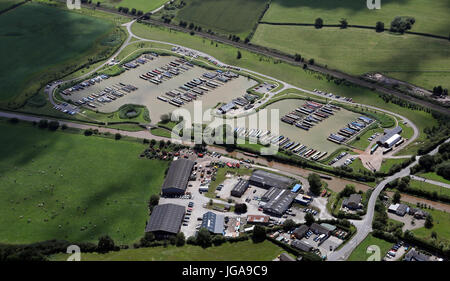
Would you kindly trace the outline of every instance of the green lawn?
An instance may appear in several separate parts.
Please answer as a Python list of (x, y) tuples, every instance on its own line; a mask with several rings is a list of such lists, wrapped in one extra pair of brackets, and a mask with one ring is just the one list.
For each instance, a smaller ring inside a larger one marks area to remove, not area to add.
[[(199, 246), (186, 245), (181, 247), (169, 246), (165, 248), (164, 247), (144, 248), (124, 250), (117, 252), (110, 252), (106, 254), (91, 253), (81, 254), (81, 261), (271, 261), (284, 251), (281, 248), (267, 240), (263, 242), (255, 244), (250, 240), (247, 241), (231, 243), (227, 242), (219, 246), (214, 246), (204, 249)], [(49, 257), (52, 260), (58, 260), (62, 261), (67, 259), (68, 254), (60, 254)]]
[(0, 11), (6, 10), (8, 8), (14, 5), (24, 1), (25, 0), (1, 0), (0, 3)]
[(350, 167), (354, 170), (352, 171), (357, 171), (355, 172), (362, 171), (370, 171), (364, 167), (362, 162), (361, 159), (357, 158), (348, 166)]
[(151, 129), (151, 134), (153, 134), (153, 135), (162, 137), (171, 138), (171, 132), (165, 129), (161, 128), (155, 128)]
[(432, 192), (437, 192), (438, 195), (445, 195), (449, 197), (450, 197), (450, 189), (436, 185), (431, 184), (429, 183), (416, 180), (411, 180), (409, 186), (413, 189), (424, 190)]
[(410, 109), (401, 107), (392, 103), (386, 103), (381, 99), (377, 93), (367, 89), (354, 86), (338, 85), (332, 81), (328, 81), (323, 75), (300, 68), (268, 57), (249, 52), (241, 49), (242, 56), (241, 60), (236, 58), (237, 51), (238, 49), (228, 45), (217, 43), (217, 48), (215, 43), (197, 36), (192, 36), (186, 33), (174, 31), (170, 31), (166, 28), (134, 23), (131, 30), (138, 36), (145, 38), (175, 43), (207, 53), (215, 57), (225, 63), (253, 70), (282, 80), (293, 85), (301, 87), (308, 90), (319, 89), (352, 98), (356, 102), (376, 106), (403, 115), (417, 125), (421, 133), (417, 140), (418, 144), (412, 144), (406, 148), (405, 154), (411, 154), (417, 152), (421, 141), (425, 140), (426, 136), (423, 132), (424, 128), (429, 127), (436, 126), (437, 122), (430, 113)]
[(242, 41), (249, 34), (257, 22), (265, 7), (267, 0), (192, 0), (188, 1), (183, 1), (187, 4), (177, 12), (176, 21), (183, 21), (201, 26), (203, 30), (211, 29), (216, 32), (228, 35), (231, 34), (240, 36)]
[(325, 24), (338, 24), (342, 18), (346, 18), (349, 24), (375, 26), (377, 21), (381, 21), (385, 23), (385, 28), (389, 28), (391, 21), (397, 16), (413, 16), (416, 20), (411, 31), (429, 33), (448, 36), (450, 21), (448, 14), (450, 7), (447, 0), (437, 0), (430, 2), (419, 0), (395, 1), (381, 1), (381, 9), (377, 10), (370, 10), (367, 8), (366, 1), (344, 0), (337, 1), (333, 0), (272, 0), (271, 6), (263, 18), (264, 21), (277, 22), (314, 23), (315, 19), (319, 17), (323, 19)]
[(135, 8), (138, 11), (149, 12), (154, 10), (160, 7), (165, 4), (169, 0), (99, 0), (92, 3), (101, 2), (101, 5), (108, 7), (112, 7), (116, 8), (121, 7), (125, 7), (129, 8), (131, 13), (131, 9)]
[(388, 173), (392, 166), (399, 164), (404, 163), (402, 162), (409, 160), (407, 159), (402, 159), (390, 158), (386, 158), (388, 159), (383, 159), (382, 162), (381, 166), (379, 171), (383, 173)]
[(450, 214), (443, 211), (426, 209), (425, 211), (432, 215), (433, 221), (433, 227), (430, 229), (423, 227), (412, 231), (416, 237), (428, 240), (434, 239), (431, 236), (432, 232), (436, 232), (438, 241), (442, 241), (448, 245), (450, 242)]
[(64, 239), (75, 242), (82, 241), (96, 242), (99, 236), (109, 234), (117, 244), (129, 244), (138, 240), (143, 235), (145, 223), (148, 218), (147, 201), (150, 196), (159, 192), (168, 162), (156, 160), (140, 159), (139, 154), (145, 150), (145, 145), (124, 140), (116, 141), (112, 139), (92, 136), (88, 137), (78, 133), (51, 132), (46, 129), (39, 129), (24, 123), (12, 125), (1, 120), (0, 151), (0, 205), (0, 243), (29, 243), (51, 239)]
[(295, 26), (279, 26), (260, 24), (252, 40), (254, 44), (276, 49), (289, 54), (299, 53), (307, 59), (312, 58), (319, 63), (333, 69), (338, 69), (354, 75), (359, 75), (369, 72), (399, 71), (408, 73), (404, 80), (430, 89), (430, 85), (422, 85), (420, 75), (424, 72), (445, 72), (440, 76), (436, 76), (437, 80), (432, 81), (433, 86), (440, 85), (446, 88), (450, 88), (450, 80), (443, 77), (450, 75), (448, 65), (450, 61), (450, 43), (446, 40), (434, 39), (412, 35), (406, 35), (400, 36), (391, 34), (387, 32), (377, 34), (374, 30), (329, 28), (317, 29), (313, 27)]
[(0, 58), (3, 66), (0, 70), (0, 82), (2, 89), (0, 96), (0, 106), (15, 108), (22, 105), (27, 99), (37, 92), (39, 88), (49, 82), (75, 70), (83, 64), (88, 62), (88, 58), (94, 60), (106, 57), (121, 44), (121, 31), (110, 21), (84, 15), (78, 12), (71, 12), (70, 10), (53, 7), (40, 3), (30, 2), (0, 16), (0, 34), (2, 42), (0, 46)]
[(402, 131), (401, 136), (406, 139), (410, 139), (414, 134), (414, 131), (412, 127), (411, 127), (407, 124), (403, 124), (403, 121), (399, 120), (398, 124), (402, 129)]
[(443, 177), (439, 175), (435, 172), (429, 172), (427, 173), (422, 173), (417, 175), (419, 176), (428, 179), (441, 182), (448, 184), (450, 184), (450, 180), (448, 180)]
[(369, 146), (370, 142), (368, 139), (370, 137), (377, 132), (381, 134), (384, 130), (381, 128), (378, 127), (373, 129), (368, 130), (361, 135), (359, 140), (354, 139), (350, 144), (354, 147), (363, 151)]
[(356, 247), (356, 248), (351, 254), (348, 259), (348, 261), (367, 261), (367, 259), (373, 254), (371, 253), (367, 254), (367, 248), (370, 246), (374, 245), (379, 247), (380, 249), (380, 259), (382, 259), (388, 251), (393, 245), (393, 244), (384, 240), (374, 237), (370, 234)]

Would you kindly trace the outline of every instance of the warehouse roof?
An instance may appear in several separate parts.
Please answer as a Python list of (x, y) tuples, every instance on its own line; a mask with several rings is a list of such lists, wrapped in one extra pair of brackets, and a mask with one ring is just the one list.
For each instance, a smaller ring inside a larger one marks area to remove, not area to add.
[(310, 230), (314, 232), (314, 233), (325, 234), (329, 234), (330, 230), (326, 227), (318, 224), (317, 223), (313, 223), (310, 228)]
[(263, 209), (267, 212), (279, 215), (282, 215), (289, 207), (293, 201), (296, 196), (296, 193), (293, 193), (286, 189), (281, 189), (277, 188), (276, 191), (270, 200), (264, 205)]
[(309, 252), (313, 247), (305, 242), (298, 240), (294, 240), (291, 244), (291, 246), (302, 251)]
[(241, 179), (233, 188), (230, 195), (239, 197), (243, 195), (247, 189), (249, 184), (247, 180), (245, 180)]
[(247, 223), (268, 223), (270, 218), (269, 216), (261, 215), (248, 215), (247, 218)]
[(216, 214), (210, 211), (203, 215), (202, 223), (201, 227), (204, 228), (208, 229), (211, 233), (218, 234), (223, 234), (224, 230), (224, 216), (222, 215)]
[(266, 186), (274, 187), (275, 186), (281, 188), (287, 188), (292, 186), (294, 182), (295, 181), (287, 177), (272, 173), (262, 170), (255, 170), (250, 178), (251, 183), (252, 182), (256, 182)]
[(162, 231), (175, 234), (179, 232), (185, 212), (185, 207), (175, 204), (169, 203), (155, 206), (150, 216), (149, 221), (146, 228), (146, 232)]
[(402, 128), (399, 126), (396, 127), (390, 130), (385, 130), (384, 135), (380, 138), (379, 142), (383, 144), (387, 142), (390, 138), (396, 134), (400, 134), (402, 132)]
[(185, 191), (194, 165), (193, 161), (186, 159), (180, 159), (172, 162), (169, 169), (162, 187), (163, 193), (165, 189), (171, 189), (173, 188)]

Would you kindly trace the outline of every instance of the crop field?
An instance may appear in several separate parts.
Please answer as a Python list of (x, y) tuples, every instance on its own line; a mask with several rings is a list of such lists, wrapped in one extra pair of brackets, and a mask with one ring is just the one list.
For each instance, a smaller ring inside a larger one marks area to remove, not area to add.
[(146, 147), (139, 143), (123, 140), (116, 141), (112, 139), (93, 136), (87, 137), (77, 133), (52, 132), (47, 129), (39, 129), (29, 124), (21, 123), (13, 125), (0, 120), (0, 144), (0, 199), (0, 243), (29, 243), (51, 239), (64, 239), (75, 242), (96, 242), (99, 236), (109, 234), (117, 244), (131, 244), (142, 237), (148, 216), (147, 201), (151, 194), (157, 194), (164, 179), (164, 173), (168, 165), (166, 161), (142, 159), (138, 157)]
[(351, 254), (348, 259), (348, 261), (365, 261), (371, 256), (371, 252), (367, 253), (367, 251), (368, 247), (374, 245), (374, 246), (378, 246), (380, 248), (380, 252), (381, 258), (385, 255), (393, 244), (384, 240), (374, 237), (370, 234), (356, 247), (356, 248)]
[(370, 10), (367, 8), (366, 1), (344, 0), (337, 1), (333, 0), (273, 0), (268, 10), (263, 18), (263, 21), (272, 22), (309, 23), (314, 23), (315, 19), (319, 17), (323, 19), (325, 24), (338, 24), (342, 18), (346, 18), (349, 24), (360, 25), (375, 26), (377, 21), (384, 22), (385, 28), (389, 28), (391, 21), (397, 16), (409, 16), (414, 17), (416, 21), (413, 26), (412, 31), (448, 36), (448, 27), (450, 24), (450, 20), (447, 15), (450, 10), (450, 5), (448, 1), (444, 0), (436, 0), (431, 2), (427, 2), (422, 0), (389, 0), (381, 1), (382, 7), (378, 10)]
[(149, 12), (154, 10), (160, 7), (165, 4), (169, 0), (100, 0), (101, 4), (102, 5), (109, 7), (116, 7), (114, 8), (122, 7), (126, 7), (130, 9), (130, 10), (134, 8), (138, 11)]
[[(377, 33), (373, 30), (329, 28), (317, 29), (313, 27), (295, 26), (279, 26), (260, 24), (252, 40), (253, 44), (259, 45), (279, 50), (292, 55), (298, 53), (307, 59), (314, 58), (316, 62), (325, 65), (332, 69), (338, 69), (351, 74), (360, 75), (369, 72), (388, 72), (403, 73), (403, 80), (430, 89), (430, 85), (440, 85), (450, 89), (450, 70), (448, 66), (450, 62), (450, 43), (446, 40), (427, 38), (411, 35), (398, 36), (387, 32)], [(429, 76), (425, 87), (421, 82), (421, 74), (437, 72), (442, 75)]]
[[(0, 46), (0, 58), (3, 66), (0, 70), (0, 82), (2, 86), (0, 97), (0, 106), (16, 108), (24, 104), (25, 100), (35, 94), (46, 83), (61, 76), (61, 74), (73, 71), (82, 64), (88, 62), (88, 58), (95, 59), (100, 56), (104, 56), (121, 43), (120, 36), (120, 30), (111, 22), (69, 11), (39, 3), (26, 3), (0, 16), (0, 35), (2, 42)], [(33, 42), (32, 47), (29, 42)]]
[[(254, 244), (251, 240), (247, 241), (231, 243), (226, 243), (219, 246), (213, 246), (205, 249), (199, 246), (187, 245), (180, 247), (173, 246), (163, 247), (144, 248), (124, 250), (117, 252), (110, 252), (105, 254), (91, 253), (82, 254), (81, 261), (270, 261), (274, 259), (283, 252), (283, 249), (268, 241)], [(67, 260), (67, 254), (57, 254), (49, 258), (52, 260)]]
[(203, 30), (210, 29), (218, 33), (229, 34), (240, 36), (242, 41), (249, 34), (257, 22), (258, 18), (262, 13), (267, 2), (266, 0), (248, 0), (244, 1), (238, 0), (193, 0), (189, 1), (186, 1), (186, 6), (180, 9), (177, 14), (176, 20), (189, 22), (188, 24), (192, 22), (197, 25), (201, 26)]

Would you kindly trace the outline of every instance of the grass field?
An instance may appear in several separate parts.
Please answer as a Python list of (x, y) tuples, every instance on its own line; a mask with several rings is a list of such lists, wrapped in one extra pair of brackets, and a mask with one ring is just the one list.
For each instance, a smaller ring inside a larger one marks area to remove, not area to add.
[(65, 73), (69, 73), (90, 59), (95, 59), (107, 55), (121, 43), (120, 32), (112, 22), (93, 17), (89, 17), (77, 12), (71, 12), (67, 9), (61, 9), (38, 3), (27, 3), (0, 16), (0, 35), (2, 42), (0, 46), (0, 58), (3, 66), (0, 70), (0, 81), (2, 88), (0, 99), (0, 105), (14, 108), (23, 105), (24, 101), (37, 92), (40, 87)]
[(423, 190), (431, 192), (435, 192), (439, 195), (445, 195), (449, 197), (450, 197), (450, 189), (443, 187), (435, 185), (429, 183), (416, 180), (411, 180), (409, 185), (411, 189)]
[(149, 12), (154, 10), (160, 7), (165, 4), (169, 0), (100, 0), (97, 2), (101, 2), (101, 5), (108, 7), (112, 7), (116, 8), (121, 7), (126, 7), (130, 9), (130, 11), (134, 8), (138, 11)]
[[(214, 246), (204, 249), (199, 246), (186, 245), (182, 247), (169, 246), (165, 248), (164, 247), (144, 248), (124, 250), (117, 252), (110, 252), (106, 254), (88, 253), (81, 255), (81, 261), (271, 261), (284, 251), (281, 248), (270, 242), (266, 241), (254, 244), (251, 240), (246, 241), (231, 243), (227, 242), (219, 246)], [(67, 260), (68, 254), (59, 254), (50, 257), (51, 260)]]
[(364, 171), (370, 171), (364, 167), (362, 162), (361, 159), (358, 158), (354, 160), (349, 166), (350, 167), (354, 170), (353, 171), (359, 172), (359, 171), (363, 172)]
[(243, 41), (254, 27), (263, 11), (268, 0), (248, 0), (244, 1), (238, 0), (191, 0), (189, 1), (185, 1), (187, 5), (179, 10), (175, 19), (178, 21), (185, 21), (189, 23), (193, 23), (201, 26), (203, 30), (211, 29), (212, 31), (228, 35), (233, 34), (239, 36)]
[(433, 221), (433, 227), (429, 229), (424, 227), (416, 229), (412, 231), (416, 237), (421, 238), (426, 240), (430, 240), (434, 239), (431, 236), (432, 232), (436, 232), (437, 236), (437, 240), (438, 242), (442, 241), (448, 245), (450, 242), (450, 214), (443, 211), (426, 209), (425, 211), (432, 215)]
[(441, 182), (448, 184), (450, 184), (450, 180), (448, 180), (443, 177), (439, 175), (435, 172), (429, 172), (427, 173), (422, 173), (417, 175), (419, 176), (428, 179)]
[(389, 158), (387, 159), (383, 159), (382, 162), (381, 166), (379, 171), (385, 173), (389, 172), (390, 168), (393, 166), (397, 164), (400, 164), (409, 159), (399, 159), (393, 158), (389, 159)]
[(368, 139), (370, 137), (377, 132), (381, 134), (384, 130), (381, 128), (378, 127), (373, 129), (368, 130), (361, 135), (359, 140), (354, 139), (350, 144), (354, 147), (363, 151), (369, 146), (370, 142)]
[(23, 0), (1, 0), (0, 3), (0, 12), (7, 9), (8, 8), (12, 6), (21, 2), (23, 2)]
[(351, 254), (347, 260), (350, 261), (367, 261), (368, 258), (372, 255), (371, 253), (367, 254), (367, 248), (370, 246), (374, 245), (379, 247), (380, 249), (380, 258), (383, 258), (384, 256), (392, 246), (393, 244), (384, 240), (374, 237), (370, 234), (356, 247), (356, 248)]
[(431, 81), (429, 76), (430, 84), (423, 86), (429, 89), (431, 84), (434, 86), (441, 85), (446, 88), (450, 88), (450, 70), (448, 66), (450, 59), (450, 43), (445, 40), (427, 38), (411, 35), (400, 36), (387, 33), (377, 33), (371, 30), (330, 28), (317, 29), (313, 27), (291, 26), (277, 26), (260, 24), (253, 38), (251, 43), (279, 50), (292, 55), (298, 53), (308, 59), (313, 58), (319, 63), (333, 69), (338, 69), (351, 74), (358, 75), (368, 72), (375, 72), (396, 71), (408, 73), (404, 78), (408, 82), (422, 86), (420, 76), (423, 72), (444, 71), (442, 75), (432, 76), (437, 80)]
[(432, 2), (426, 2), (422, 0), (403, 0), (397, 1), (389, 0), (381, 1), (381, 9), (377, 10), (370, 10), (367, 8), (366, 1), (344, 0), (337, 1), (333, 0), (272, 0), (271, 6), (263, 18), (264, 21), (277, 22), (314, 23), (315, 19), (319, 17), (323, 19), (325, 24), (338, 24), (342, 18), (346, 18), (349, 24), (375, 26), (376, 21), (381, 21), (385, 23), (385, 28), (389, 28), (391, 21), (397, 16), (412, 16), (417, 20), (413, 26), (412, 31), (436, 34), (446, 36), (448, 36), (448, 26), (450, 26), (450, 20), (447, 15), (450, 10), (449, 2), (445, 0), (436, 0)]
[(116, 141), (111, 139), (92, 136), (87, 137), (78, 133), (51, 132), (47, 130), (35, 128), (30, 124), (21, 123), (12, 125), (1, 120), (0, 151), (0, 214), (0, 243), (28, 243), (52, 239), (66, 239), (73, 242), (82, 241), (96, 242), (99, 236), (109, 234), (117, 244), (129, 244), (142, 237), (148, 216), (147, 201), (150, 196), (159, 192), (168, 163), (157, 160), (140, 159), (139, 155), (146, 147), (141, 144), (124, 140)]

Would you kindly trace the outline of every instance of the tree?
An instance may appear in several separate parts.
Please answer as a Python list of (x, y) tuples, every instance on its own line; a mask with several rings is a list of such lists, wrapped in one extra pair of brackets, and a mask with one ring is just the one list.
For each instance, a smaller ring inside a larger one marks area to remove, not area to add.
[(225, 237), (224, 237), (221, 235), (215, 235), (212, 239), (212, 243), (216, 246), (218, 246), (224, 243), (225, 241), (226, 243)]
[(380, 21), (379, 20), (376, 24), (376, 32), (383, 32), (385, 28), (384, 27), (384, 23)]
[(319, 29), (323, 27), (323, 20), (321, 18), (317, 18), (315, 21), (315, 28)]
[(310, 186), (310, 192), (314, 194), (314, 195), (318, 195), (320, 194), (322, 185), (321, 180), (319, 175), (315, 173), (311, 173), (308, 177), (308, 181)]
[(256, 225), (254, 228), (252, 236), (253, 243), (254, 242), (256, 243), (264, 241), (266, 238), (266, 229), (264, 226)]
[(348, 23), (346, 19), (344, 18), (343, 18), (339, 21), (340, 25), (341, 30), (342, 29), (346, 29), (348, 27)]
[(424, 169), (427, 171), (431, 171), (433, 169), (435, 162), (435, 160), (433, 156), (429, 155), (425, 155), (421, 157), (420, 157), (419, 161), (419, 165)]
[(161, 123), (168, 123), (170, 121), (171, 117), (170, 118), (169, 114), (162, 114), (160, 117)]
[(311, 59), (310, 58), (308, 62), (310, 65), (314, 65), (315, 64), (315, 60), (312, 58)]
[(155, 194), (152, 194), (148, 202), (148, 206), (150, 210), (152, 210), (154, 206), (158, 205), (159, 203), (159, 195)]
[(339, 193), (340, 197), (348, 197), (352, 194), (356, 193), (356, 191), (354, 185), (353, 185), (350, 184), (346, 185), (344, 189)]
[(210, 232), (205, 228), (200, 228), (197, 234), (196, 240), (196, 244), (201, 246), (204, 248), (211, 246), (212, 240)]
[(294, 59), (294, 60), (298, 62), (301, 61), (301, 55), (299, 54), (295, 54)]
[(309, 226), (316, 221), (315, 220), (315, 219), (313, 214), (309, 213), (308, 212), (305, 216), (305, 220), (307, 225)]
[(49, 130), (54, 131), (56, 131), (59, 127), (59, 122), (57, 121), (50, 121), (48, 125), (49, 129)]
[(44, 129), (48, 127), (48, 121), (46, 120), (40, 120), (38, 124), (38, 127), (42, 129)]
[(152, 242), (156, 239), (154, 234), (152, 233), (154, 232), (147, 232), (143, 235), (145, 236), (141, 238), (140, 242), (141, 246), (145, 247), (149, 247), (151, 243)]
[(185, 242), (186, 242), (184, 233), (182, 232), (178, 232), (180, 233), (177, 233), (175, 240), (175, 245), (179, 247), (182, 246), (184, 246)]
[(242, 57), (242, 55), (240, 51), (238, 49), (237, 54), (237, 59), (241, 59)]
[(247, 211), (247, 205), (244, 203), (239, 203), (241, 204), (237, 203), (239, 204), (235, 204), (235, 212), (240, 214), (248, 212)]
[(114, 250), (115, 246), (113, 239), (111, 238), (107, 235), (100, 237), (99, 239), (97, 248), (98, 252), (103, 253), (105, 253)]
[(425, 220), (425, 224), (424, 226), (429, 229), (433, 227), (433, 219), (431, 215), (428, 215)]
[(283, 230), (285, 231), (289, 231), (293, 229), (296, 225), (296, 224), (292, 219), (288, 219), (283, 222)]
[(393, 198), (393, 203), (395, 204), (400, 203), (401, 195), (399, 191), (398, 190), (394, 193)]
[(116, 133), (115, 136), (115, 140), (120, 140), (121, 138), (121, 134), (120, 133)]

